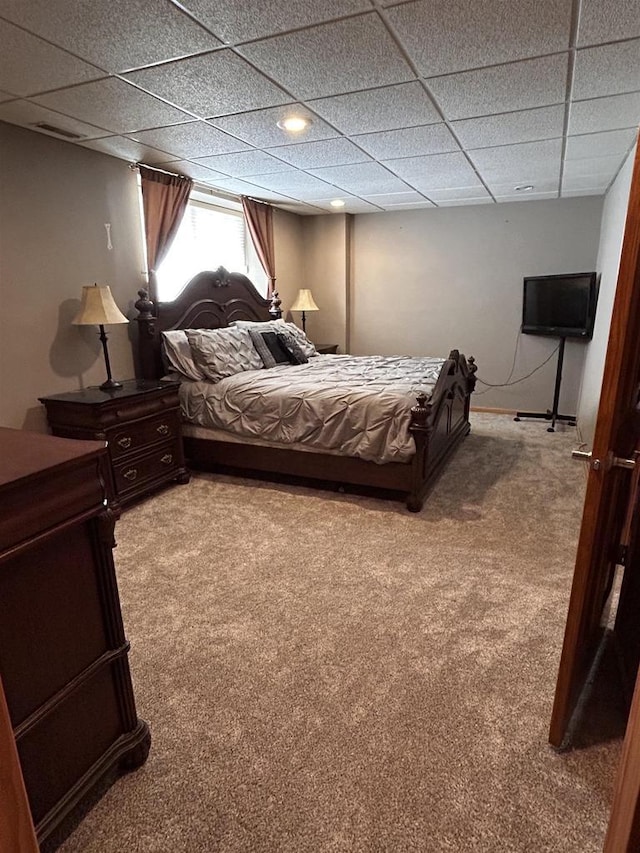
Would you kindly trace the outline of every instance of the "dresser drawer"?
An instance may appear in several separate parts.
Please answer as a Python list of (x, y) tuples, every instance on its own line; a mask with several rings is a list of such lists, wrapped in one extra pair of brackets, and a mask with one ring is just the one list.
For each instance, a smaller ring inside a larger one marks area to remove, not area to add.
[(108, 438), (110, 454), (114, 462), (120, 457), (133, 451), (139, 450), (158, 442), (174, 438), (180, 434), (180, 428), (177, 410), (170, 410), (152, 418), (130, 423), (125, 426), (109, 431)]
[(115, 486), (119, 496), (126, 496), (130, 493), (137, 491), (141, 484), (145, 484), (152, 480), (159, 480), (170, 479), (173, 474), (179, 470), (182, 463), (182, 458), (180, 441), (177, 439), (172, 442), (166, 443), (150, 453), (145, 453), (114, 464), (114, 472)]

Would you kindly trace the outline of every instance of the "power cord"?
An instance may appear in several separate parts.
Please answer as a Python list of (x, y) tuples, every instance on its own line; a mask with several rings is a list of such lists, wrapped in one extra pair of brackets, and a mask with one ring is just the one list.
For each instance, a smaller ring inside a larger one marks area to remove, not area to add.
[(531, 371), (525, 375), (513, 381), (510, 380), (514, 372), (521, 336), (521, 332), (519, 332), (514, 353), (511, 369), (506, 381), (502, 383), (490, 383), (477, 376), (477, 381), (488, 387), (483, 391), (477, 392), (474, 396), (476, 397), (486, 393), (493, 388), (509, 387), (520, 383), (531, 377), (549, 362), (554, 355), (558, 352), (560, 345), (555, 348), (546, 359)]

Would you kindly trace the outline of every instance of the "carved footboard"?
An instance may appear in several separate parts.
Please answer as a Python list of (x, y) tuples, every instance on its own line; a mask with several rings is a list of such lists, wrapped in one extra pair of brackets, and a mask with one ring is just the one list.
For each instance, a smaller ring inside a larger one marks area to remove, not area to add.
[(411, 420), (409, 428), (416, 445), (416, 453), (412, 462), (411, 489), (407, 497), (407, 506), (410, 511), (417, 512), (421, 510), (425, 498), (446, 460), (458, 444), (470, 430), (469, 417), (470, 397), (475, 387), (477, 367), (473, 356), (467, 360), (458, 350), (452, 350), (443, 366), (437, 382), (431, 395), (418, 394), (416, 404), (411, 410)]

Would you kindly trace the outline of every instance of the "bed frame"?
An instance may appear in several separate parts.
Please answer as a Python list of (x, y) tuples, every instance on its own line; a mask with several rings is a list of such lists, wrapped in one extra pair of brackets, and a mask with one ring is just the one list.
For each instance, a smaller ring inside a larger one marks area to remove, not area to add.
[[(409, 429), (415, 441), (416, 453), (409, 462), (378, 464), (357, 458), (269, 447), (261, 445), (184, 437), (185, 453), (189, 466), (209, 470), (231, 469), (274, 476), (293, 476), (343, 486), (351, 486), (384, 491), (405, 500), (409, 511), (419, 511), (429, 490), (457, 445), (470, 432), (469, 417), (470, 394), (474, 391), (476, 366), (473, 358), (467, 359), (456, 350), (451, 350), (430, 397), (420, 392), (410, 412)], [(220, 268), (214, 272), (202, 272), (192, 279), (174, 302), (153, 304), (145, 290), (140, 290), (137, 307), (139, 371), (144, 379), (157, 379), (165, 373), (161, 356), (161, 332), (175, 329), (198, 328), (219, 328), (239, 319), (263, 321), (281, 317), (280, 301), (276, 292), (270, 300), (262, 298), (246, 276)]]

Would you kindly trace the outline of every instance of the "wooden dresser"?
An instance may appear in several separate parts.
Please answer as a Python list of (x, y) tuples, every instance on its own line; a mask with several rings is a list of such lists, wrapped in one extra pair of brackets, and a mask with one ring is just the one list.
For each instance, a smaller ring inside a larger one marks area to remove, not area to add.
[(185, 464), (181, 433), (180, 408), (177, 382), (127, 380), (122, 384), (122, 388), (109, 391), (93, 388), (39, 398), (46, 408), (48, 421), (54, 435), (71, 438), (107, 440), (109, 449), (112, 482), (117, 503), (122, 506), (147, 495), (161, 485), (171, 481), (188, 482), (189, 476)]
[(70, 440), (0, 427), (0, 672), (29, 802), (39, 841), (45, 840), (68, 813), (100, 781), (103, 785), (115, 768), (131, 769), (145, 762), (151, 739), (147, 725), (137, 717), (128, 663), (129, 646), (124, 635), (113, 557), (115, 514), (108, 504), (109, 460), (104, 442)]

